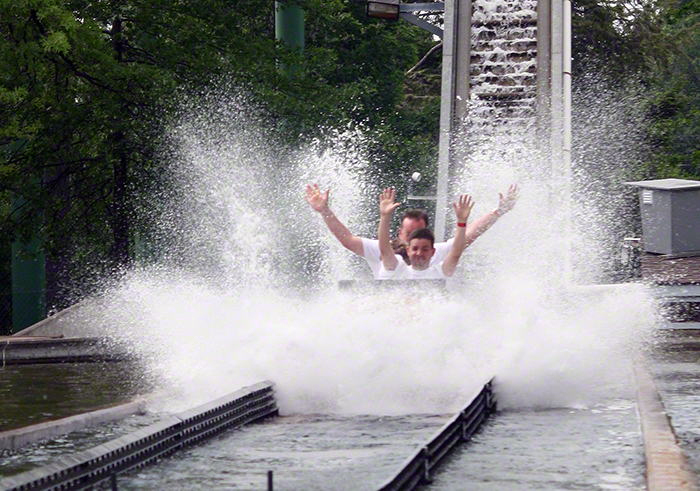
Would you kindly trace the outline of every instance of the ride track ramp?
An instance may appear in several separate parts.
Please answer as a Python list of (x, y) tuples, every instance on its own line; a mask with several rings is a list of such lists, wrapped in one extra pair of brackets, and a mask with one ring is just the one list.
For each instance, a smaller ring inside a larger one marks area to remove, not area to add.
[[(271, 383), (263, 382), (185, 412), (173, 416), (141, 430), (86, 451), (63, 458), (52, 464), (0, 481), (0, 489), (5, 491), (68, 490), (90, 489), (101, 484), (111, 484), (111, 489), (117, 489), (117, 476), (130, 470), (144, 467), (229, 429), (278, 414)], [(450, 453), (462, 443), (468, 441), (481, 425), (496, 408), (496, 401), (492, 391), (492, 382), (488, 382), (476, 393), (468, 404), (437, 431), (427, 443), (421, 444), (414, 453), (380, 489), (385, 490), (411, 490), (430, 481), (437, 469)]]
[(52, 464), (0, 481), (0, 488), (4, 491), (59, 491), (92, 489), (98, 484), (112, 481), (112, 488), (116, 490), (116, 476), (120, 473), (152, 464), (162, 458), (219, 434), (227, 429), (234, 428), (269, 417), (276, 416), (278, 411), (273, 392), (273, 383), (261, 382), (187, 411), (169, 417), (148, 427), (94, 448), (63, 458)]
[(411, 491), (424, 484), (429, 484), (435, 471), (444, 461), (447, 456), (461, 443), (467, 442), (491, 413), (496, 411), (496, 401), (492, 388), (493, 380), (491, 380), (472, 398), (471, 402), (447, 423), (424, 445), (412, 456), (406, 462), (400, 470), (377, 491)]

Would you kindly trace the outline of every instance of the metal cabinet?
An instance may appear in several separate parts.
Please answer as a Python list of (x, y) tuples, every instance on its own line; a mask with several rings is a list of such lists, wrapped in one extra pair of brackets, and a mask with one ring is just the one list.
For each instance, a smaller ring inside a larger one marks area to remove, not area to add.
[(700, 181), (680, 179), (662, 179), (656, 180), (629, 182), (625, 184), (638, 187), (641, 212), (643, 236), (643, 247), (645, 252), (660, 254), (676, 254), (700, 251)]

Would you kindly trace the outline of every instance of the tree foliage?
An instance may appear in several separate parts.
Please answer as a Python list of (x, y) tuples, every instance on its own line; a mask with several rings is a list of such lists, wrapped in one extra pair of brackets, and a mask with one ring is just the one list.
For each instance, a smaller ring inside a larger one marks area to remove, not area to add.
[[(233, 2), (218, 0), (107, 0), (99, 2), (80, 0), (0, 0), (0, 194), (23, 199), (0, 215), (0, 232), (4, 238), (26, 241), (37, 234), (48, 253), (73, 258), (78, 265), (101, 264), (109, 269), (129, 263), (133, 239), (140, 226), (144, 193), (158, 185), (163, 166), (157, 157), (164, 127), (183, 94), (198, 92), (223, 76), (249, 91), (287, 141), (316, 137), (329, 128), (361, 125), (369, 129), (381, 128), (395, 115), (403, 97), (403, 75), (433, 43), (428, 35), (405, 23), (385, 23), (365, 18), (363, 3), (345, 0), (306, 0), (299, 2), (307, 12), (307, 47), (303, 55), (274, 41), (274, 3), (260, 0)], [(303, 67), (290, 76), (278, 68), (283, 63)]]
[[(129, 263), (135, 236), (145, 225), (142, 211), (162, 178), (163, 164), (158, 157), (165, 127), (183, 95), (196, 94), (223, 77), (244, 88), (262, 109), (278, 137), (288, 142), (321, 137), (330, 129), (358, 126), (372, 136), (371, 158), (386, 176), (406, 175), (417, 169), (429, 175), (436, 159), (439, 114), (440, 50), (417, 69), (409, 71), (436, 43), (432, 36), (405, 22), (387, 22), (365, 18), (365, 3), (354, 0), (295, 0), (306, 12), (306, 47), (303, 54), (282, 45), (274, 40), (274, 6), (270, 1), (175, 0), (0, 0), (0, 200), (0, 236), (7, 242), (39, 236), (48, 254), (68, 258), (81, 268), (94, 264), (106, 270)], [(645, 171), (649, 177), (700, 177), (700, 0), (581, 0), (574, 3), (573, 21), (574, 81), (587, 71), (596, 70), (612, 80), (635, 77), (646, 89), (647, 139), (653, 151)], [(296, 66), (300, 69), (285, 75), (280, 65)]]
[(650, 128), (649, 137), (655, 152), (651, 159), (649, 173), (654, 176), (700, 179), (700, 3), (696, 0), (663, 1), (659, 13), (660, 34), (650, 55), (650, 84), (653, 88), (653, 95), (649, 109)]
[(586, 75), (595, 72), (606, 78), (608, 83), (622, 87), (627, 80), (642, 84), (646, 96), (642, 101), (646, 108), (646, 139), (650, 149), (646, 166), (639, 169), (639, 174), (651, 178), (678, 177), (700, 179), (700, 65), (700, 2), (696, 0), (582, 0), (574, 3), (573, 22), (574, 80), (587, 79)]

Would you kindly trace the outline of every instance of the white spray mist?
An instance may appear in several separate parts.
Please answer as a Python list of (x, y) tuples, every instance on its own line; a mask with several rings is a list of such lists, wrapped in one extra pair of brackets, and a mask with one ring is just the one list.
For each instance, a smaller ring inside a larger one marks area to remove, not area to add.
[(458, 409), (478, 386), (496, 375), (502, 403), (509, 407), (593, 404), (607, 393), (621, 362), (654, 319), (645, 290), (634, 286), (592, 291), (562, 290), (552, 260), (559, 245), (547, 217), (549, 183), (542, 183), (528, 170), (537, 164), (520, 158), (522, 150), (512, 149), (508, 162), (485, 158), (474, 162), (454, 186), (476, 195), (476, 216), (496, 206), (498, 194), (512, 182), (519, 182), (523, 195), (515, 210), (504, 217), (462, 257), (464, 290), (448, 298), (402, 294), (356, 295), (336, 290), (337, 280), (355, 277), (364, 265), (338, 244), (303, 198), (304, 184), (312, 182), (331, 188), (332, 208), (351, 230), (360, 230), (376, 205), (376, 188), (365, 177), (368, 166), (362, 134), (339, 134), (329, 143), (316, 143), (297, 150), (271, 145), (262, 124), (250, 117), (244, 96), (218, 96), (197, 102), (172, 132), (174, 195), (166, 210), (161, 210), (162, 227), (169, 234), (169, 247), (158, 264), (137, 268), (104, 295), (105, 329), (139, 353), (163, 388), (159, 405), (169, 410), (181, 410), (265, 378), (276, 382), (281, 411), (392, 414), (412, 412), (448, 413)]

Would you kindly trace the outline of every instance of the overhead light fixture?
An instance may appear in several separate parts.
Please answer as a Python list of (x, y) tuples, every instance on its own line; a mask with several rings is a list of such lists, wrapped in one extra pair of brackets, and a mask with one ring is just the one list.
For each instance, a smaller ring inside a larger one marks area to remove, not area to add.
[(367, 16), (371, 17), (395, 20), (399, 20), (400, 10), (400, 0), (368, 0), (367, 5)]

